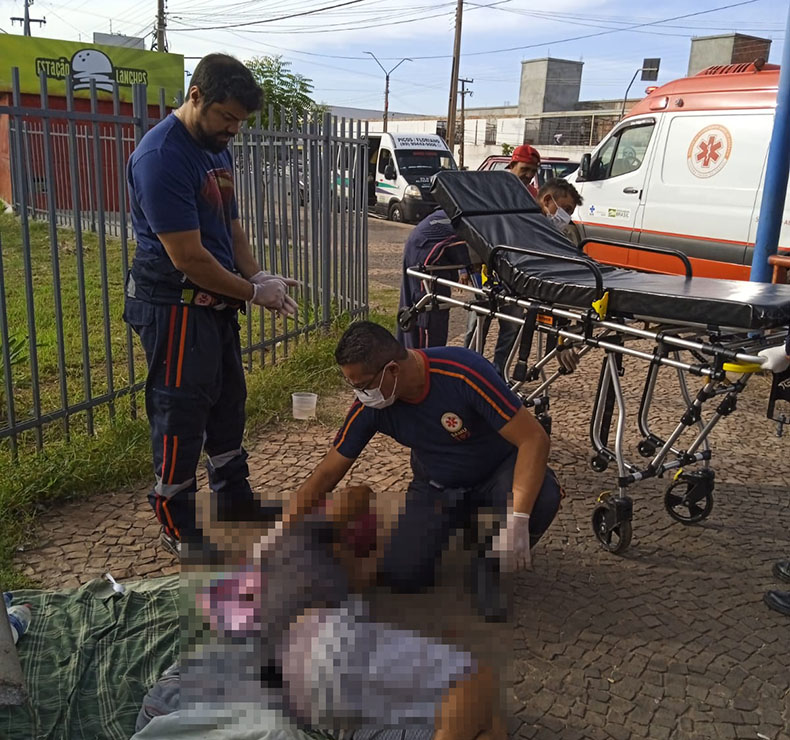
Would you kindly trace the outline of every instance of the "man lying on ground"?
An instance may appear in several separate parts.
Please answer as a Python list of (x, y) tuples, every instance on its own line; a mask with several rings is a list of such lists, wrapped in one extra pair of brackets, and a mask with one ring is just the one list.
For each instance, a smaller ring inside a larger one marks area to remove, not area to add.
[(370, 620), (365, 602), (351, 592), (369, 582), (377, 555), (375, 544), (370, 540), (368, 557), (359, 557), (361, 546), (359, 538), (349, 547), (348, 528), (369, 513), (371, 490), (363, 485), (336, 491), (324, 507), (286, 528), (273, 528), (264, 536), (247, 567), (214, 581), (199, 597), (199, 606), (216, 632), (248, 649), (253, 642), (266, 675), (277, 677), (282, 686), (287, 711), (300, 725), (330, 731), (368, 726), (385, 727), (434, 726), (434, 740), (504, 740), (506, 733), (497, 707), (497, 690), (493, 670), (475, 661), (470, 654), (412, 631), (400, 630)]

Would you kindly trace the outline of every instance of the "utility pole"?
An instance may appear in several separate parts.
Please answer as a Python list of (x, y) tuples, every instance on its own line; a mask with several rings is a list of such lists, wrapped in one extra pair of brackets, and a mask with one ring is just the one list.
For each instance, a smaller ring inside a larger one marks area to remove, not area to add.
[(24, 0), (24, 17), (10, 17), (12, 24), (19, 22), (23, 27), (23, 32), (24, 36), (31, 36), (30, 23), (36, 23), (42, 26), (47, 23), (46, 18), (38, 19), (30, 18), (29, 9), (33, 4), (34, 0)]
[(165, 4), (165, 0), (157, 0), (158, 9), (157, 10), (156, 33), (156, 48), (158, 52), (166, 52), (165, 27), (166, 27)]
[(464, 166), (464, 152), (465, 130), (465, 96), (468, 95), (473, 96), (473, 91), (465, 89), (467, 84), (472, 84), (475, 80), (462, 78), (458, 80), (461, 85), (461, 89), (459, 93), (461, 96), (461, 109), (460, 113), (461, 129), (461, 138), (459, 158), (459, 166), (462, 170)]
[(401, 64), (406, 61), (412, 61), (411, 57), (402, 59), (393, 67), (388, 72), (383, 66), (374, 54), (368, 50), (365, 53), (370, 55), (376, 62), (385, 74), (385, 96), (383, 118), (383, 131), (387, 133), (388, 123), (389, 95), (389, 90), (390, 74)]
[(463, 0), (458, 0), (456, 12), (454, 48), (453, 57), (447, 123), (447, 141), (450, 151), (453, 152), (455, 141), (455, 126), (460, 60), (461, 36), (462, 28)]

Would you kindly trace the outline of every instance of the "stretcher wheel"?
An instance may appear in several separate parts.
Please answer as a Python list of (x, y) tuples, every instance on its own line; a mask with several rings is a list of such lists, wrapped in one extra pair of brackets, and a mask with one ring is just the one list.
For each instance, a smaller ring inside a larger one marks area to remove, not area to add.
[(713, 508), (713, 471), (701, 471), (695, 473), (679, 475), (667, 490), (664, 499), (664, 505), (669, 515), (675, 520), (687, 525), (697, 523), (708, 517)]
[(590, 461), (591, 468), (596, 472), (604, 472), (608, 467), (609, 462), (607, 458), (601, 455), (595, 455)]
[(611, 513), (609, 504), (603, 504), (594, 509), (592, 517), (593, 530), (597, 539), (604, 549), (615, 554), (625, 551), (630, 544), (632, 537), (632, 525), (630, 520), (621, 521), (613, 526), (610, 525)]
[(656, 450), (655, 445), (647, 440), (643, 440), (638, 443), (637, 450), (639, 455), (644, 458), (650, 458), (654, 457)]

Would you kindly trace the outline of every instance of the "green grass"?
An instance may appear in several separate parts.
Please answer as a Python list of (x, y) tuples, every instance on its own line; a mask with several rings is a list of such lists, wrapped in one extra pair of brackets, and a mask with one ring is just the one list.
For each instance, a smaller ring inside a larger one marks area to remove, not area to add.
[[(6, 589), (33, 585), (13, 567), (11, 559), (15, 549), (24, 542), (37, 514), (54, 504), (76, 497), (83, 498), (141, 482), (150, 476), (151, 464), (147, 421), (143, 418), (135, 420), (129, 418), (128, 401), (119, 402), (116, 420), (101, 422), (94, 437), (80, 432), (69, 443), (62, 439), (47, 445), (42, 453), (27, 457), (22, 463), (14, 463), (8, 453), (0, 454), (0, 468), (3, 472), (0, 482), (0, 584)], [(326, 396), (341, 386), (341, 381), (332, 355), (340, 333), (347, 324), (347, 318), (339, 317), (330, 331), (313, 334), (310, 340), (290, 349), (289, 357), (276, 364), (255, 370), (248, 375), (247, 433), (250, 437), (289, 414), (292, 390), (310, 390)]]
[[(141, 393), (137, 399), (140, 418), (132, 419), (130, 397), (117, 399), (113, 418), (107, 406), (94, 410), (95, 435), (88, 435), (85, 413), (71, 417), (71, 437), (67, 441), (61, 423), (51, 423), (45, 430), (43, 452), (36, 452), (34, 433), (21, 434), (18, 460), (13, 458), (7, 441), (0, 443), (0, 585), (5, 589), (34, 585), (12, 566), (13, 551), (28, 540), (36, 516), (51, 506), (72, 498), (99, 495), (150, 478), (151, 469), (149, 435)], [(254, 435), (289, 412), (293, 390), (309, 390), (328, 395), (341, 385), (332, 355), (337, 339), (349, 319), (336, 315), (330, 331), (310, 333), (309, 341), (289, 339), (287, 360), (282, 342), (273, 350), (279, 362), (260, 368), (260, 352), (254, 356), (255, 370), (248, 374), (248, 435)], [(60, 407), (57, 335), (49, 234), (46, 223), (30, 222), (30, 237), (36, 341), (43, 413)], [(30, 414), (32, 407), (32, 375), (27, 341), (28, 329), (23, 252), (19, 220), (12, 216), (0, 213), (0, 237), (2, 241), (6, 299), (12, 350), (23, 340), (25, 346), (11, 373), (17, 420)], [(77, 251), (73, 232), (63, 229), (58, 231), (66, 377), (69, 399), (73, 403), (84, 398), (82, 323), (79, 307)], [(103, 329), (104, 310), (98, 238), (90, 233), (84, 235), (85, 304), (92, 394), (107, 392), (107, 376)], [(124, 387), (129, 380), (126, 331), (122, 318), (124, 277), (120, 241), (108, 238), (106, 248), (112, 369), (116, 387)], [(373, 319), (393, 328), (397, 292), (372, 295)], [(146, 377), (140, 345), (135, 338), (135, 365), (137, 381)], [(0, 388), (0, 427), (7, 423), (4, 388)], [(281, 324), (266, 321), (266, 336), (281, 330)], [(242, 320), (242, 344), (246, 338), (246, 323)], [(303, 315), (310, 315), (311, 308), (305, 306)]]
[[(5, 280), (5, 301), (12, 349), (20, 359), (12, 367), (14, 411), (17, 421), (32, 417), (34, 408), (34, 392), (31, 360), (33, 354), (37, 357), (41, 412), (45, 414), (62, 408), (59, 372), (58, 325), (55, 308), (56, 284), (62, 297), (62, 321), (65, 385), (69, 403), (74, 404), (86, 398), (86, 386), (94, 398), (111, 390), (107, 379), (111, 374), (115, 389), (128, 387), (130, 379), (127, 328), (122, 319), (125, 277), (120, 239), (107, 238), (105, 248), (107, 281), (102, 280), (100, 255), (102, 248), (95, 234), (85, 232), (81, 251), (77, 249), (74, 232), (67, 229), (58, 229), (59, 278), (54, 277), (48, 225), (37, 221), (30, 222), (30, 253), (35, 344), (33, 353), (29, 347), (30, 330), (21, 226), (17, 217), (0, 213), (0, 235), (3, 257), (1, 267)], [(145, 362), (137, 338), (132, 337), (132, 349), (135, 382), (145, 378)], [(267, 313), (263, 330), (265, 338), (279, 337), (283, 331), (283, 321), (271, 319)], [(60, 423), (52, 423), (44, 431), (45, 447), (62, 439), (64, 431)], [(70, 417), (72, 432), (87, 431), (87, 413), (79, 413)], [(315, 317), (316, 307), (302, 300), (300, 304), (300, 326)], [(0, 375), (0, 428), (8, 422), (5, 388)], [(99, 427), (109, 420), (109, 406), (93, 412)], [(82, 257), (85, 311), (82, 316), (78, 256)], [(110, 353), (105, 352), (105, 290), (107, 295)], [(25, 432), (19, 440), (23, 448), (35, 442), (34, 432)], [(258, 342), (259, 321), (252, 317), (252, 342)], [(242, 346), (247, 342), (247, 320), (242, 316)], [(88, 372), (84, 368), (83, 349), (87, 344)], [(259, 364), (263, 354), (256, 353), (255, 359)], [(129, 260), (133, 255), (133, 247), (129, 244)], [(0, 442), (0, 451), (8, 443)], [(88, 338), (83, 342), (83, 330)]]

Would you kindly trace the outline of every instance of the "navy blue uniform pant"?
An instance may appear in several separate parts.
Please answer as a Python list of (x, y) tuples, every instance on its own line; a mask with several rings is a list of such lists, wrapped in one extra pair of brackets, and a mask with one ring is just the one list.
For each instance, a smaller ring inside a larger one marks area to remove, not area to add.
[[(443, 487), (432, 483), (412, 455), (412, 466), (415, 476), (407, 489), (406, 500), (378, 569), (380, 582), (396, 591), (413, 592), (429, 588), (433, 585), (439, 560), (455, 530), (475, 525), (478, 512), (488, 509), (495, 513), (499, 524), (503, 523), (510, 503), (514, 468), (517, 454), (515, 450), (498, 467), (487, 480), (477, 486), (466, 488)], [(553, 471), (548, 467), (544, 480), (529, 519), (530, 544), (533, 548), (551, 524), (558, 510), (562, 496), (561, 488)]]
[[(446, 346), (449, 329), (449, 311), (435, 308), (433, 310), (420, 312), (414, 319), (413, 326), (407, 331), (403, 331), (399, 325), (396, 330), (396, 338), (406, 349), (419, 349), (436, 346)], [(399, 301), (400, 307), (411, 307), (423, 296), (421, 283), (418, 279), (403, 275)], [(437, 291), (441, 294), (450, 295), (450, 291), (440, 286)], [(457, 279), (457, 272), (446, 275), (440, 275), (449, 279)]]
[(167, 532), (184, 542), (196, 539), (200, 534), (196, 519), (196, 471), (204, 448), (208, 458), (207, 466), (212, 497), (212, 513), (221, 520), (253, 518), (256, 503), (248, 482), (247, 454), (242, 446), (245, 417), (246, 386), (241, 356), (236, 310), (227, 309), (219, 311), (207, 307), (155, 304), (127, 296), (124, 317), (139, 336), (147, 358), (148, 372), (145, 390), (145, 402), (150, 428), (156, 484), (148, 497), (156, 516)]

